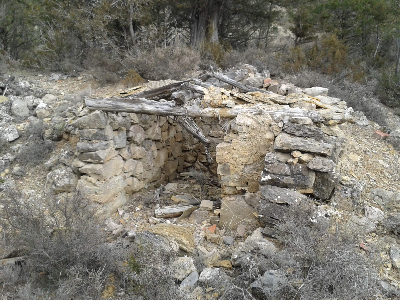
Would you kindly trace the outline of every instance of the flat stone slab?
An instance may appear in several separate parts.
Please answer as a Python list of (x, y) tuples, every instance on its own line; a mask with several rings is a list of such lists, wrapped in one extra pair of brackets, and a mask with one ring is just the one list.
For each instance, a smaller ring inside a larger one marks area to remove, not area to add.
[(333, 151), (333, 145), (320, 141), (310, 138), (304, 138), (295, 136), (285, 133), (281, 133), (276, 137), (274, 145), (274, 150), (289, 151), (293, 151), (297, 150), (307, 152), (319, 154), (326, 156), (331, 156)]

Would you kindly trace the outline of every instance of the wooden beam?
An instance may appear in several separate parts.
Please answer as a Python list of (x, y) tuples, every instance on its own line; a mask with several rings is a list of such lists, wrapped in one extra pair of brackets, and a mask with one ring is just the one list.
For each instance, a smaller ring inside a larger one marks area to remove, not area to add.
[(239, 114), (243, 113), (254, 114), (270, 114), (273, 118), (288, 117), (308, 117), (314, 122), (320, 123), (324, 121), (319, 111), (309, 111), (304, 109), (287, 107), (279, 108), (263, 104), (249, 105), (237, 105), (231, 108), (201, 108), (195, 105), (191, 106), (176, 106), (174, 101), (158, 101), (143, 99), (144, 98), (136, 99), (115, 98), (109, 99), (99, 99), (85, 98), (85, 105), (92, 110), (100, 110), (114, 112), (122, 112), (139, 113), (155, 115), (174, 116), (204, 117), (225, 118), (234, 118)]

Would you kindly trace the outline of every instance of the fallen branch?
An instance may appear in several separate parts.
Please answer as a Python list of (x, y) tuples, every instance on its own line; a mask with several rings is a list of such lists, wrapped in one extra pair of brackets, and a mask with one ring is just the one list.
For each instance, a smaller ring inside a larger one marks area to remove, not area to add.
[(208, 75), (217, 79), (224, 82), (236, 87), (246, 92), (254, 92), (256, 91), (264, 93), (272, 93), (272, 92), (256, 88), (245, 85), (240, 83), (225, 76), (221, 74), (215, 73), (209, 73)]

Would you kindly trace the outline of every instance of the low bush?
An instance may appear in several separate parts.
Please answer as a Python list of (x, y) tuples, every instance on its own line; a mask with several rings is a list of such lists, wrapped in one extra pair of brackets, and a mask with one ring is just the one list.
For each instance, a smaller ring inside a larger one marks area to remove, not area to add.
[(282, 74), (282, 69), (280, 65), (277, 61), (275, 55), (270, 53), (263, 49), (250, 47), (243, 51), (233, 50), (226, 52), (221, 63), (221, 67), (226, 69), (227, 68), (236, 67), (241, 64), (246, 63), (255, 66), (260, 73), (265, 70), (269, 70), (273, 74)]
[(33, 122), (26, 128), (25, 135), (28, 138), (27, 143), (24, 144), (19, 151), (16, 159), (20, 165), (27, 165), (31, 166), (33, 165), (37, 165), (44, 161), (53, 150), (54, 146), (54, 142), (45, 139), (45, 135), (46, 125), (41, 120), (39, 121)]
[(177, 46), (170, 46), (163, 48), (156, 48), (153, 50), (140, 52), (134, 57), (129, 59), (133, 67), (143, 78), (152, 80), (173, 79), (180, 79), (192, 72), (197, 70), (200, 63), (200, 55), (197, 51), (193, 50), (188, 47), (183, 45)]
[(357, 237), (340, 226), (335, 221), (325, 217), (316, 217), (316, 210), (312, 202), (301, 204), (297, 206), (288, 208), (288, 212), (284, 220), (278, 227), (278, 239), (285, 249), (279, 255), (287, 259), (281, 259), (281, 270), (285, 271), (289, 280), (297, 286), (297, 299), (369, 299), (379, 294), (378, 277), (375, 267), (380, 259), (373, 253), (369, 253), (369, 257), (365, 255), (356, 247), (358, 244)]

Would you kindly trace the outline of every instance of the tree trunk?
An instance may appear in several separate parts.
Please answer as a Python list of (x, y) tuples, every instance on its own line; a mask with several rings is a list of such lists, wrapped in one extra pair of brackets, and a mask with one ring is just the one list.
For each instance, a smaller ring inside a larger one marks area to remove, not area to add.
[(135, 34), (133, 26), (133, 13), (134, 15), (133, 5), (134, 4), (130, 3), (129, 8), (129, 12), (128, 23), (130, 35), (131, 41), (133, 46), (135, 43)]
[(207, 7), (199, 7), (198, 3), (193, 7), (192, 12), (191, 35), (190, 42), (191, 40), (191, 46), (196, 49), (200, 49), (204, 42), (206, 34), (208, 16), (208, 12)]
[(191, 46), (196, 49), (200, 49), (205, 45), (206, 39), (211, 43), (218, 43), (219, 41), (218, 24), (220, 12), (220, 9), (222, 5), (222, 0), (208, 0), (202, 6), (198, 1), (194, 4), (192, 9), (191, 26)]

